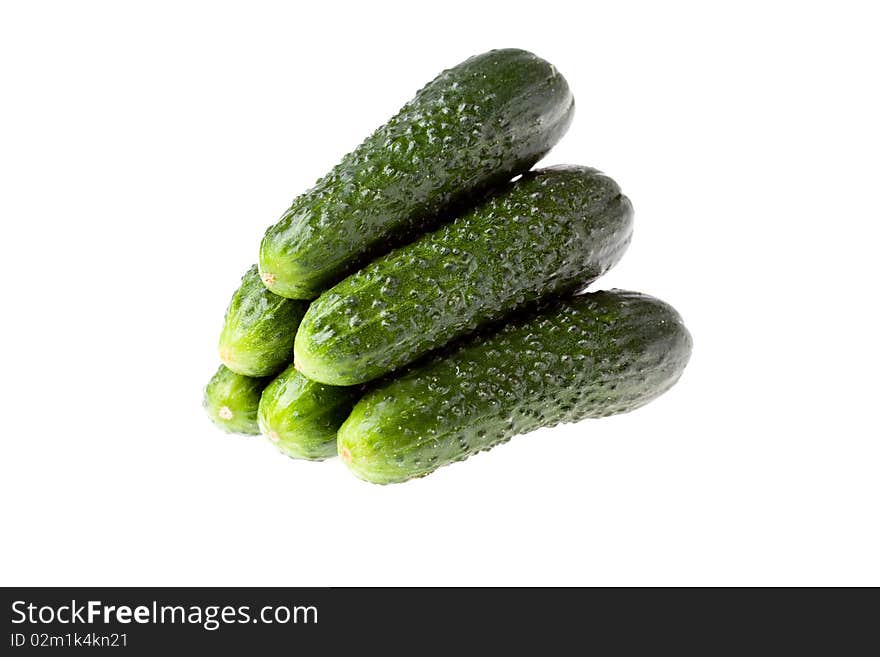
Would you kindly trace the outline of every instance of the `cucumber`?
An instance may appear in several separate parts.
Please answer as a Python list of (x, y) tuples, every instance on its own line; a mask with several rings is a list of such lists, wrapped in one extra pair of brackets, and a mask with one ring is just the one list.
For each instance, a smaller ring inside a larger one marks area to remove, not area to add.
[(308, 306), (306, 302), (290, 300), (269, 292), (261, 282), (257, 266), (253, 265), (243, 277), (241, 285), (233, 295), (225, 315), (224, 324), (219, 343), (220, 360), (231, 370), (239, 374), (254, 377), (275, 375), (292, 361), (294, 337), (300, 322)]
[(270, 382), (270, 378), (257, 378), (240, 375), (221, 365), (205, 388), (203, 405), (208, 415), (217, 426), (228, 432), (254, 435), (260, 433), (257, 421), (257, 412), (262, 391)]
[(353, 385), (373, 379), (401, 367), (448, 341), (548, 295), (571, 292), (598, 277), (617, 262), (630, 242), (632, 230), (632, 206), (614, 181), (592, 168), (568, 166), (530, 172), (446, 226), (377, 260), (333, 287), (312, 303), (301, 324), (295, 340), (295, 362), (299, 370), (311, 379), (334, 385)]
[(660, 300), (634, 292), (612, 290), (574, 297), (507, 323), (496, 332), (477, 336), (453, 348), (447, 348), (400, 377), (383, 384), (364, 395), (338, 432), (339, 454), (355, 475), (373, 483), (395, 483), (425, 474), (537, 428), (631, 411), (660, 395), (677, 381), (689, 359), (693, 342), (677, 311)]
[(265, 285), (278, 295), (309, 300), (394, 243), (415, 235), (436, 221), (440, 213), (480, 191), (527, 170), (561, 138), (572, 119), (574, 103), (566, 81), (551, 64), (526, 51), (509, 49), (492, 51), (471, 58), (435, 78), (394, 116), (361, 144), (309, 190), (297, 198), (279, 221), (266, 232), (260, 248), (260, 270)]
[(284, 453), (290, 457), (313, 460), (321, 460), (337, 455), (336, 434), (339, 427), (347, 417), (363, 391), (361, 387), (345, 388), (326, 385), (309, 380), (290, 366), (270, 383), (264, 390), (259, 404), (258, 419), (260, 430)]

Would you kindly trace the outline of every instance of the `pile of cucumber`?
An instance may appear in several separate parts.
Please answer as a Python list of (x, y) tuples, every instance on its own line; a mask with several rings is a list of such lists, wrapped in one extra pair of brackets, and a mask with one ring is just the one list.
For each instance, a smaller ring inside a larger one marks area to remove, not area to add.
[(526, 51), (506, 48), (475, 56), (439, 75), (387, 122), (295, 201), (261, 240), (258, 263), (246, 272), (227, 309), (219, 346), (222, 364), (205, 389), (205, 409), (216, 424), (230, 432), (265, 435), (284, 455), (318, 461), (338, 454), (354, 474), (373, 483), (395, 483), (418, 477), (537, 428), (631, 411), (663, 393), (678, 380), (690, 356), (692, 340), (678, 313), (668, 304), (643, 294), (618, 290), (582, 293), (583, 289), (618, 262), (631, 240), (633, 207), (613, 180), (595, 169), (576, 165), (531, 169), (567, 131), (575, 105), (567, 83), (554, 66)]

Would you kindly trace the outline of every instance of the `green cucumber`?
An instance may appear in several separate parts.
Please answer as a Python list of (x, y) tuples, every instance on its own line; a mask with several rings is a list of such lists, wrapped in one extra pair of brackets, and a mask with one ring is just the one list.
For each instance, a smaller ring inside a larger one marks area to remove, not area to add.
[(295, 362), (299, 370), (314, 380), (335, 385), (354, 385), (382, 376), (461, 335), (548, 295), (569, 293), (597, 278), (619, 260), (629, 243), (632, 231), (632, 206), (614, 181), (594, 169), (570, 166), (549, 168), (528, 173), (451, 223), (379, 259), (337, 284), (312, 303), (301, 324), (295, 340)]
[(292, 361), (294, 337), (300, 322), (308, 306), (306, 302), (287, 299), (274, 294), (267, 290), (260, 280), (257, 266), (253, 265), (246, 273), (239, 288), (234, 294), (227, 309), (219, 342), (220, 360), (230, 369), (239, 374), (255, 377), (275, 375)]
[(260, 269), (265, 285), (275, 293), (289, 298), (311, 299), (392, 244), (412, 236), (436, 222), (437, 216), (479, 192), (527, 170), (563, 136), (572, 118), (574, 103), (566, 81), (551, 64), (526, 51), (506, 48), (476, 56), (444, 72), (426, 86), (390, 120), (350, 153), (311, 189), (297, 198), (278, 222), (267, 230), (260, 249)]
[(438, 468), (509, 440), (513, 436), (543, 427), (631, 411), (663, 393), (677, 381), (689, 359), (693, 342), (678, 313), (666, 303), (639, 293), (611, 290), (574, 297), (507, 323), (496, 332), (477, 336), (453, 348), (447, 348), (400, 377), (378, 386), (359, 401), (338, 433), (339, 453), (355, 475), (374, 483), (395, 483), (430, 473)]
[(257, 413), (261, 395), (264, 388), (270, 383), (271, 378), (257, 378), (240, 375), (221, 365), (205, 388), (203, 405), (208, 415), (215, 424), (227, 432), (254, 435), (260, 433), (257, 420)]
[(270, 383), (264, 390), (259, 404), (258, 419), (260, 430), (284, 453), (290, 457), (313, 460), (321, 460), (337, 455), (336, 434), (339, 427), (346, 418), (363, 391), (361, 387), (342, 387), (330, 386), (312, 381), (290, 366)]

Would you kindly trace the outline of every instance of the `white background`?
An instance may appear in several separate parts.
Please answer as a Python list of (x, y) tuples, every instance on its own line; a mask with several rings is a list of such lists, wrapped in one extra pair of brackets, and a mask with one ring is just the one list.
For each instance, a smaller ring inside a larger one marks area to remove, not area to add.
[[(880, 584), (877, 269), (880, 162), (877, 18), (866, 3), (664, 3), (506, 2), (381, 3), (4, 2), (0, 14), (0, 214), (2, 417), (0, 578), (5, 585), (414, 585), (418, 584), (701, 585)], [(262, 438), (223, 435), (202, 415), (201, 390), (216, 366), (215, 346), (226, 302), (255, 255), (262, 233), (299, 194), (442, 69), (492, 47), (524, 47), (552, 61), (569, 81), (578, 103), (571, 132), (543, 162), (596, 165), (617, 179), (636, 205), (636, 239), (622, 263), (597, 286), (633, 288), (662, 297), (680, 309), (695, 338), (694, 356), (678, 387), (634, 414), (538, 432), (412, 483), (381, 488), (357, 481), (337, 459), (319, 464), (284, 459)]]

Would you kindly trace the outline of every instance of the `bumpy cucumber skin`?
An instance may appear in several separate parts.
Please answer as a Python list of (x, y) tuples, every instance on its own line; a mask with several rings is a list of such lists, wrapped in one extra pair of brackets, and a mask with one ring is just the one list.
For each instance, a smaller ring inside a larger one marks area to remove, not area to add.
[(417, 93), (386, 125), (382, 126), (305, 193), (297, 198), (278, 222), (267, 230), (260, 248), (260, 270), (268, 289), (287, 298), (311, 299), (374, 256), (431, 225), (441, 212), (475, 194), (530, 168), (563, 136), (571, 121), (575, 105), (566, 81), (551, 64), (526, 51), (506, 48), (476, 56), (444, 72)]
[(619, 260), (632, 238), (632, 206), (614, 181), (592, 168), (554, 167), (528, 173), (451, 223), (379, 259), (337, 284), (312, 303), (300, 326), (295, 343), (295, 361), (299, 370), (314, 380), (337, 385), (351, 385), (368, 381), (401, 367), (448, 341), (546, 296), (574, 291), (601, 275)]
[(336, 438), (337, 431), (363, 392), (361, 387), (347, 388), (324, 385), (310, 380), (290, 366), (270, 383), (264, 390), (259, 404), (258, 419), (260, 431), (285, 454), (293, 458), (313, 460), (322, 460), (337, 455)]
[(255, 264), (244, 275), (241, 285), (232, 297), (225, 316), (223, 328), (218, 345), (221, 361), (230, 369), (239, 374), (254, 377), (270, 376), (277, 373), (292, 362), (294, 337), (300, 322), (308, 306), (306, 302), (287, 299), (274, 294), (267, 290), (260, 279), (258, 269)]
[(691, 355), (692, 339), (676, 310), (663, 302), (640, 293), (612, 290), (578, 296), (507, 323), (495, 333), (477, 336), (455, 348), (447, 348), (400, 377), (371, 390), (358, 403), (338, 433), (339, 454), (357, 476), (374, 483), (395, 483), (430, 473), (437, 468), (509, 440), (512, 436), (557, 424), (627, 412), (643, 405), (669, 389), (679, 378)]
[(262, 391), (271, 381), (269, 377), (257, 378), (240, 375), (221, 365), (205, 388), (203, 405), (208, 415), (217, 426), (230, 433), (253, 435), (260, 433), (257, 420), (257, 413)]

